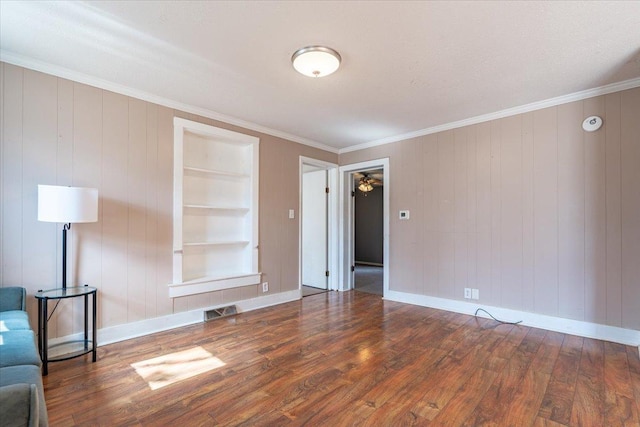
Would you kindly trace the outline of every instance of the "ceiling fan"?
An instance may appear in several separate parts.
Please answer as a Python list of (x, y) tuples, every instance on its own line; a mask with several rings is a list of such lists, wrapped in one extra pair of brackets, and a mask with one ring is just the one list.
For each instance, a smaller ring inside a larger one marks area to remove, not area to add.
[(357, 175), (361, 175), (357, 183), (357, 188), (366, 196), (368, 192), (372, 191), (374, 188), (374, 186), (382, 186), (382, 180), (375, 178), (371, 176), (367, 173), (362, 173), (360, 174), (358, 173), (353, 176), (357, 178)]

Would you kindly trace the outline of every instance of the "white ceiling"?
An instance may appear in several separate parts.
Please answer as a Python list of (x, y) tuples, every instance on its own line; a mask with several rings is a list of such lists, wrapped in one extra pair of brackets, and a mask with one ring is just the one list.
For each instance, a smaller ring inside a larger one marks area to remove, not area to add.
[[(184, 106), (207, 115), (303, 142), (331, 147), (334, 151), (419, 132), (453, 122), (633, 79), (630, 85), (640, 86), (640, 1), (616, 2), (364, 2), (350, 1), (324, 2), (290, 1), (262, 2), (109, 1), (105, 2), (17, 2), (0, 1), (0, 59), (136, 95), (173, 106)], [(343, 59), (341, 69), (324, 79), (303, 77), (292, 69), (290, 58), (296, 49), (310, 44), (323, 44), (338, 50)]]

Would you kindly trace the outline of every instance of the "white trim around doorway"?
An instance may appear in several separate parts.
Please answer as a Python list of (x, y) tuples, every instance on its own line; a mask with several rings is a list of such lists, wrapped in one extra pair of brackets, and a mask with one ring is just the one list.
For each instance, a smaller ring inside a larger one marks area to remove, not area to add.
[(390, 211), (390, 180), (389, 157), (380, 159), (340, 166), (339, 171), (340, 186), (339, 209), (339, 239), (341, 243), (339, 248), (340, 272), (340, 291), (354, 289), (353, 276), (351, 272), (351, 266), (354, 259), (354, 246), (352, 224), (351, 218), (353, 218), (354, 210), (353, 198), (351, 194), (354, 188), (352, 174), (356, 172), (374, 169), (382, 169), (384, 177), (383, 212), (383, 297), (389, 293), (389, 273), (390, 267), (389, 258), (389, 235), (390, 229), (389, 225)]

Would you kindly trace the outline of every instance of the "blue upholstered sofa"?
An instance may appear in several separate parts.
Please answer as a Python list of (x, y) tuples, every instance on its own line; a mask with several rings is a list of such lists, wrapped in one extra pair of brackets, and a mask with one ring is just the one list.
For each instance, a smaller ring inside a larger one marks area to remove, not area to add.
[(0, 425), (4, 427), (13, 426), (48, 426), (48, 419), (41, 373), (41, 361), (36, 345), (35, 335), (30, 326), (28, 315), (26, 311), (26, 289), (19, 287), (0, 287)]

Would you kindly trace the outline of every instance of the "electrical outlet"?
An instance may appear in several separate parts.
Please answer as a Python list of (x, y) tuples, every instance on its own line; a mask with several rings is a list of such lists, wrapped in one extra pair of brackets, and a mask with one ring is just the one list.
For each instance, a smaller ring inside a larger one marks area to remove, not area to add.
[(467, 299), (471, 299), (472, 295), (472, 291), (471, 288), (464, 288), (464, 298)]
[(472, 289), (471, 296), (472, 299), (477, 300), (479, 299), (479, 289)]
[(264, 293), (268, 292), (269, 288), (268, 282), (263, 282), (262, 285), (262, 289), (263, 293)]

